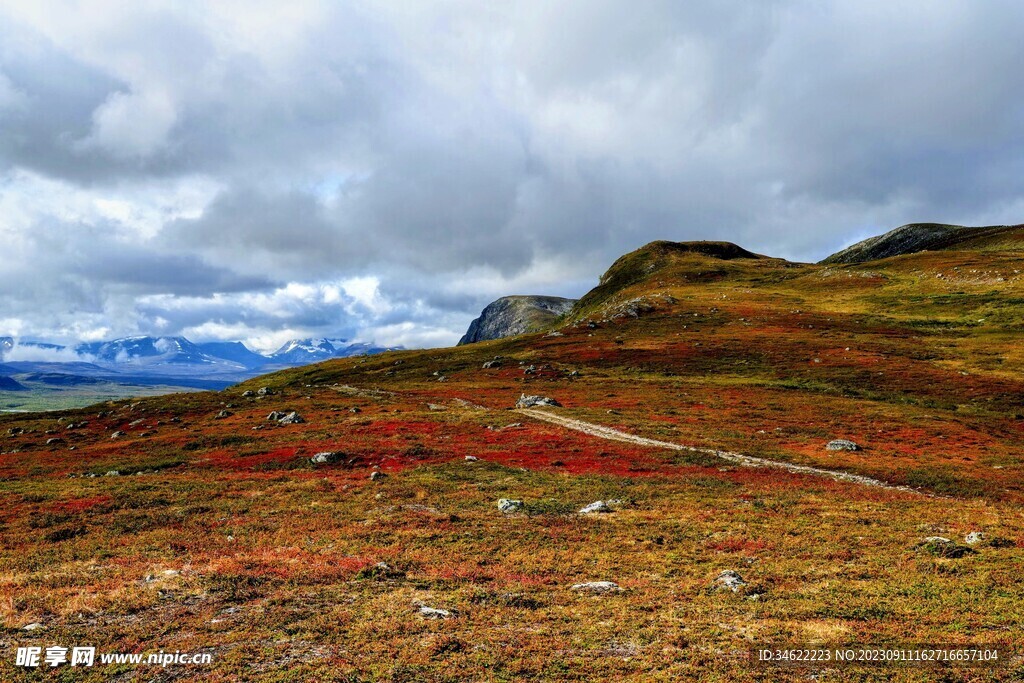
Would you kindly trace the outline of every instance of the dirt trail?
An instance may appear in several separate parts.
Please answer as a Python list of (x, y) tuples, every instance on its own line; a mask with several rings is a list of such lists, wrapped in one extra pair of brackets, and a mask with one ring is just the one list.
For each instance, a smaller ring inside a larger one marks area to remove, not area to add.
[(929, 494), (904, 486), (893, 485), (865, 476), (776, 461), (715, 449), (694, 447), (642, 437), (535, 408), (526, 408), (516, 411), (533, 418), (544, 421), (600, 438), (656, 448), (661, 448), (714, 455), (725, 461), (746, 467), (780, 469), (795, 473), (829, 478), (838, 481), (923, 495)]

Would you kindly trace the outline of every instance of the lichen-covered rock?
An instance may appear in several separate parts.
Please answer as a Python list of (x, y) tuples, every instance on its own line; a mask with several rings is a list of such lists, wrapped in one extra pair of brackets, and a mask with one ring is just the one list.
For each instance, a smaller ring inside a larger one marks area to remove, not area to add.
[(604, 501), (599, 500), (587, 505), (579, 510), (579, 514), (589, 514), (610, 513), (614, 510)]
[(862, 448), (856, 443), (846, 439), (836, 439), (829, 442), (826, 446), (826, 451), (858, 451)]

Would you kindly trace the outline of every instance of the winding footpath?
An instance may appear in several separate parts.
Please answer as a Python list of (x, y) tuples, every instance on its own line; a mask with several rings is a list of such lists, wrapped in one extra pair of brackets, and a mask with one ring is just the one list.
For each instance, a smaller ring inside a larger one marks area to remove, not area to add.
[(642, 446), (714, 455), (725, 461), (746, 467), (759, 468), (774, 468), (800, 474), (822, 477), (867, 486), (928, 496), (931, 494), (908, 487), (894, 485), (866, 476), (765, 459), (727, 451), (688, 446), (634, 435), (611, 428), (566, 417), (557, 413), (535, 408), (524, 408), (516, 411), (526, 416), (587, 434), (599, 438), (630, 443)]

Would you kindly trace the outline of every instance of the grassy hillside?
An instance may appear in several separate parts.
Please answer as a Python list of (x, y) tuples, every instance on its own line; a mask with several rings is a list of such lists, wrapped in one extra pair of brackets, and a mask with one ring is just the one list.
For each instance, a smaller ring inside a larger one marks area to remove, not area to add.
[[(0, 416), (2, 614), (7, 645), (86, 639), (109, 651), (208, 650), (215, 654), (210, 680), (326, 679), (403, 681), (520, 680), (1013, 680), (1024, 673), (1019, 658), (996, 668), (941, 670), (833, 667), (755, 672), (747, 648), (768, 643), (999, 643), (1023, 647), (1024, 591), (1018, 573), (1024, 558), (1024, 351), (1019, 343), (1024, 294), (1019, 251), (929, 251), (856, 265), (809, 265), (761, 257), (728, 245), (655, 243), (621, 258), (555, 330), (466, 346), (337, 360), (269, 375), (226, 390), (116, 402), (65, 413)], [(775, 469), (741, 467), (710, 454), (640, 446), (571, 431), (512, 409), (522, 393), (554, 397), (563, 407), (544, 410), (634, 435), (866, 476), (914, 490), (879, 488)], [(735, 591), (713, 589), (721, 571), (736, 570), (746, 582)], [(590, 581), (614, 581), (623, 591), (600, 595), (571, 588)], [(305, 422), (284, 425), (266, 420), (270, 411), (297, 411)], [(578, 515), (586, 503), (619, 500), (608, 514)], [(858, 451), (826, 451), (828, 441), (842, 438), (859, 443)], [(309, 458), (322, 451), (340, 452), (333, 464), (314, 465)], [(499, 512), (501, 498), (522, 500), (517, 513)], [(448, 610), (448, 618), (428, 618), (419, 606)], [(952, 539), (950, 546), (924, 542), (935, 535)], [(983, 541), (967, 547), (969, 532), (982, 532)], [(29, 621), (45, 625), (41, 631), (19, 631)]]

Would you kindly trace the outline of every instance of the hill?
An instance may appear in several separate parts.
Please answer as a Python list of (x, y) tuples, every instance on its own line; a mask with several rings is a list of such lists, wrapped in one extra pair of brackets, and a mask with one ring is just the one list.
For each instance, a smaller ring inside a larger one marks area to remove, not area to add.
[(466, 333), (457, 344), (461, 345), (502, 338), (545, 329), (554, 323), (562, 315), (571, 309), (576, 300), (549, 296), (506, 296), (493, 302), (484, 308), (480, 316), (472, 321)]
[(826, 258), (820, 263), (827, 264), (858, 263), (927, 251), (950, 250), (981, 251), (1011, 249), (1024, 249), (1024, 225), (1008, 226), (967, 227), (954, 225), (926, 223), (916, 223), (902, 226), (884, 234), (861, 241)]

